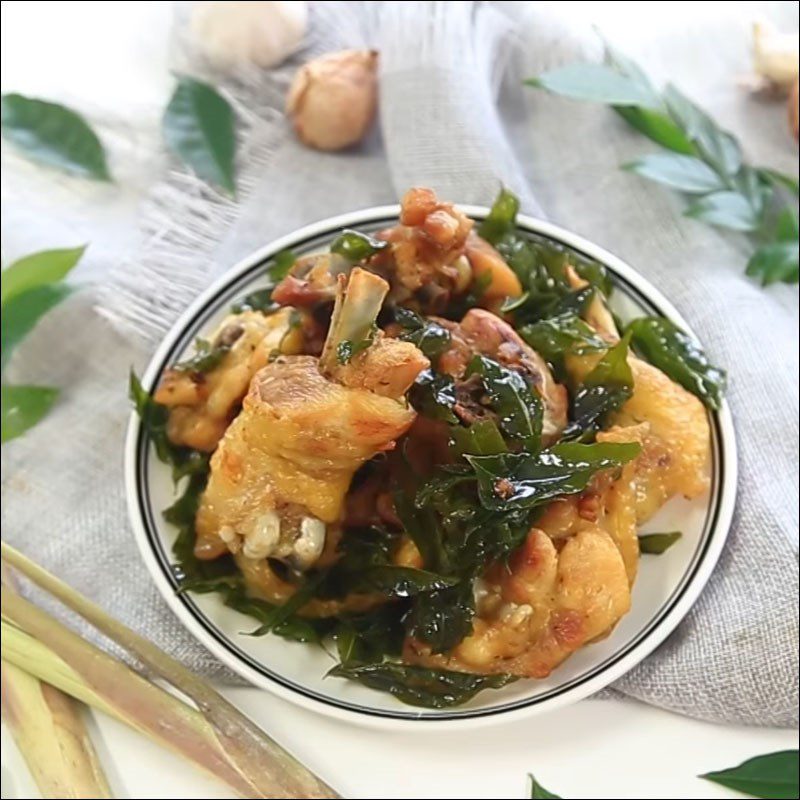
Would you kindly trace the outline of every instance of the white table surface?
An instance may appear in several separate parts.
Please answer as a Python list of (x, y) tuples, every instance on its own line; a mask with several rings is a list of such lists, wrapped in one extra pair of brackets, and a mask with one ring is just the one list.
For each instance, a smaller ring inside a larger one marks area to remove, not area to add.
[[(383, 732), (337, 722), (300, 709), (256, 689), (227, 689), (229, 696), (347, 798), (522, 798), (527, 796), (526, 774), (533, 771), (545, 787), (564, 797), (622, 798), (733, 797), (734, 793), (694, 777), (700, 773), (732, 766), (753, 755), (797, 746), (797, 731), (716, 726), (688, 719), (633, 702), (588, 700), (561, 711), (516, 722), (468, 731)], [(159, 116), (171, 86), (167, 54), (171, 2), (2, 2), (2, 91), (16, 91), (56, 99), (124, 121), (133, 113), (144, 131), (132, 150), (156, 137)], [(90, 269), (126, 253), (135, 241), (135, 209), (160, 161), (144, 156), (136, 170), (114, 170), (122, 179), (115, 196), (75, 195), (73, 185), (32, 169), (24, 182), (5, 187), (2, 199), (3, 260), (46, 247), (93, 241)], [(230, 796), (225, 789), (148, 740), (100, 714), (91, 719), (96, 741), (117, 797), (142, 798), (206, 798)], [(2, 731), (2, 798), (36, 797), (35, 789), (5, 727)], [(631, 24), (631, 3), (580, 3), (596, 16)], [(692, 13), (712, 13), (706, 4), (692, 3)]]

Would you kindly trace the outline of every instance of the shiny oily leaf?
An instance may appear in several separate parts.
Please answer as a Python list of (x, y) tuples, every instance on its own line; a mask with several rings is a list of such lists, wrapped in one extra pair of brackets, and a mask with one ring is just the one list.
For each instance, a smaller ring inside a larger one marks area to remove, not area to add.
[(14, 262), (2, 271), (2, 286), (0, 301), (3, 305), (12, 298), (38, 286), (56, 283), (64, 278), (79, 261), (86, 249), (85, 245), (74, 248), (57, 249), (42, 251), (28, 255)]
[(582, 492), (597, 471), (619, 467), (636, 457), (641, 450), (638, 443), (605, 443), (583, 444), (567, 442), (555, 445), (534, 455), (527, 453), (511, 453), (492, 456), (466, 456), (477, 474), (480, 500), (484, 508), (494, 511), (507, 511), (515, 509), (530, 509), (560, 495)]
[(439, 355), (449, 348), (452, 336), (448, 330), (435, 321), (427, 319), (406, 308), (398, 307), (395, 310), (395, 320), (405, 331), (398, 337), (417, 346), (425, 356), (435, 362)]
[(758, 215), (753, 207), (741, 193), (734, 191), (718, 191), (695, 200), (688, 206), (684, 213), (688, 217), (700, 220), (709, 224), (734, 230), (748, 232), (756, 230), (759, 225)]
[(340, 662), (345, 665), (381, 662), (385, 656), (393, 657), (401, 654), (405, 633), (401, 619), (406, 609), (402, 603), (392, 603), (383, 605), (365, 613), (340, 617), (333, 632), (333, 637), (336, 642)]
[(478, 421), (467, 427), (461, 426), (453, 426), (450, 431), (450, 449), (456, 456), (473, 455), (492, 455), (507, 452), (508, 448), (495, 422), (492, 418)]
[(510, 191), (503, 187), (494, 202), (487, 216), (478, 228), (479, 235), (491, 244), (496, 244), (505, 236), (515, 230), (516, 217), (520, 206), (518, 198)]
[(444, 589), (455, 584), (457, 580), (453, 578), (447, 577), (422, 569), (393, 565), (378, 565), (365, 570), (356, 586), (356, 591), (376, 591), (389, 597), (400, 598), (412, 597), (419, 594)]
[(652, 554), (659, 555), (665, 552), (682, 538), (682, 533), (678, 531), (671, 532), (647, 534), (639, 535), (638, 539), (640, 552), (644, 554)]
[(231, 345), (225, 344), (213, 345), (208, 341), (198, 337), (195, 342), (195, 353), (189, 358), (174, 365), (173, 369), (184, 372), (199, 374), (207, 373), (218, 367), (231, 348)]
[(1, 441), (4, 443), (20, 436), (40, 421), (50, 410), (58, 395), (58, 389), (49, 387), (26, 385), (3, 385), (0, 391), (2, 395), (2, 430)]
[(102, 181), (111, 181), (105, 152), (100, 141), (85, 119), (79, 114), (63, 105), (15, 94), (5, 94), (0, 102), (3, 136), (33, 161), (59, 169), (70, 174)]
[(700, 777), (753, 797), (780, 800), (797, 798), (800, 791), (798, 784), (798, 750), (786, 750), (755, 757), (748, 760), (733, 768), (706, 773)]
[(420, 414), (428, 418), (455, 424), (459, 421), (453, 410), (456, 403), (456, 393), (454, 380), (448, 375), (428, 369), (420, 373), (409, 392), (408, 398), (413, 408)]
[(694, 194), (703, 194), (724, 189), (725, 185), (715, 171), (702, 161), (694, 156), (669, 153), (656, 153), (644, 156), (632, 162), (625, 164), (623, 168), (635, 173), (640, 176), (684, 192)]
[(233, 112), (229, 103), (209, 84), (187, 77), (181, 77), (165, 111), (162, 123), (165, 140), (170, 149), (203, 180), (210, 184), (220, 187), (233, 196), (235, 192), (234, 163), (236, 144)]
[(531, 800), (549, 800), (553, 799), (560, 800), (560, 796), (550, 792), (541, 785), (536, 779), (533, 774), (529, 773), (530, 787), (530, 795)]
[(633, 394), (633, 375), (627, 359), (629, 350), (630, 332), (614, 346), (609, 349), (586, 377), (575, 393), (572, 404), (572, 420), (562, 436), (568, 438), (594, 433), (602, 424), (608, 414), (619, 409)]
[(362, 262), (389, 246), (388, 242), (380, 240), (358, 231), (346, 229), (333, 241), (330, 248), (331, 252), (342, 256), (352, 263)]
[(445, 670), (439, 670), (393, 662), (349, 666), (341, 664), (329, 671), (328, 675), (357, 681), (370, 688), (389, 693), (402, 702), (414, 706), (432, 708), (447, 708), (463, 704), (485, 689), (498, 689), (514, 681), (517, 677), (503, 674), (481, 675)]
[(695, 395), (708, 407), (718, 411), (727, 385), (726, 373), (710, 363), (701, 345), (665, 317), (644, 317), (633, 320), (628, 327), (632, 337), (632, 344), (655, 366), (676, 382)]
[(38, 285), (10, 298), (2, 307), (2, 317), (0, 321), (0, 334), (2, 341), (2, 369), (4, 369), (14, 349), (36, 325), (40, 318), (70, 294), (72, 289), (64, 283)]
[(598, 352), (607, 348), (607, 344), (597, 336), (593, 329), (574, 312), (568, 311), (556, 316), (522, 327), (519, 332), (523, 339), (546, 360), (551, 363), (560, 363), (566, 354), (582, 355), (592, 352)]
[(408, 634), (431, 648), (432, 653), (442, 653), (448, 651), (460, 643), (472, 631), (472, 620), (475, 613), (475, 601), (471, 579), (437, 591), (417, 594), (412, 603), (411, 609), (406, 619), (406, 623)]
[(529, 86), (545, 89), (555, 94), (579, 100), (585, 100), (615, 105), (627, 106), (658, 107), (658, 99), (637, 81), (606, 65), (589, 63), (576, 63), (553, 69), (525, 82)]
[(520, 373), (505, 367), (490, 358), (477, 354), (472, 360), (468, 368), (467, 375), (477, 374), (481, 377), (484, 388), (490, 399), (492, 410), (497, 414), (500, 426), (504, 433), (511, 438), (520, 442), (529, 450), (534, 450), (539, 447), (542, 429), (543, 411), (543, 403), (537, 391), (531, 387)]

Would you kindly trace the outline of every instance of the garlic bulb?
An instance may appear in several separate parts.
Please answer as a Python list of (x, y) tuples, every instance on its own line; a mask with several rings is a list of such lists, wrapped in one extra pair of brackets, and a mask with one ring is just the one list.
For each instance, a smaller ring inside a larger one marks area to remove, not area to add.
[(273, 67), (285, 60), (301, 44), (307, 28), (308, 10), (306, 2), (198, 2), (192, 7), (191, 30), (203, 53), (218, 67), (230, 67), (251, 62), (265, 68)]
[(297, 73), (287, 94), (286, 111), (300, 140), (308, 146), (322, 150), (338, 150), (356, 143), (365, 135), (374, 118), (377, 105), (377, 52), (364, 50), (346, 50), (325, 55), (307, 63)]
[(788, 91), (796, 80), (800, 71), (799, 34), (784, 34), (777, 30), (770, 22), (758, 22), (753, 25), (753, 61), (755, 72), (771, 85)]

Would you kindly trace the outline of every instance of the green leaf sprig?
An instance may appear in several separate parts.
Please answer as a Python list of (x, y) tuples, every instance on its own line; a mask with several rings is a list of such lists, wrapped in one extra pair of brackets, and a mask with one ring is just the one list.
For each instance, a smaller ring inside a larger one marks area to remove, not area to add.
[(735, 767), (723, 770), (706, 773), (699, 777), (738, 791), (752, 797), (779, 800), (797, 798), (800, 791), (798, 782), (799, 756), (798, 750), (786, 750), (758, 756), (747, 760)]
[[(1, 367), (4, 371), (13, 351), (46, 313), (72, 292), (71, 288), (63, 281), (81, 258), (86, 248), (82, 246), (75, 248), (57, 249), (38, 252), (24, 257), (9, 265), (2, 273), (0, 336), (2, 343)], [(20, 436), (36, 424), (49, 412), (58, 397), (58, 390), (48, 386), (2, 384), (2, 443)]]
[(646, 155), (622, 166), (646, 179), (660, 183), (691, 197), (685, 211), (686, 216), (717, 226), (745, 233), (751, 237), (754, 248), (746, 269), (747, 274), (766, 285), (777, 282), (797, 283), (800, 275), (798, 256), (798, 184), (796, 179), (768, 168), (751, 166), (744, 161), (740, 145), (732, 134), (722, 128), (702, 109), (671, 84), (658, 91), (643, 70), (631, 60), (607, 45), (605, 64), (578, 63), (557, 68), (526, 81), (528, 85), (570, 98), (608, 104), (635, 129), (669, 151)]
[(76, 176), (102, 181), (112, 181), (108, 166), (105, 151), (99, 139), (83, 116), (63, 105), (12, 93), (3, 95), (0, 104), (3, 137), (31, 160)]

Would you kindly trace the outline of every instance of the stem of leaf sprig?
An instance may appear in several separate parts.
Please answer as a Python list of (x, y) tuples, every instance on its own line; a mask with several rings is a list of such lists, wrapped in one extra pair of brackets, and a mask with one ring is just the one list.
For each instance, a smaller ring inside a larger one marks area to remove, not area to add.
[(670, 84), (660, 92), (636, 63), (606, 44), (606, 64), (574, 64), (552, 70), (527, 81), (529, 85), (566, 97), (608, 104), (635, 129), (671, 152), (653, 154), (623, 165), (628, 170), (694, 197), (685, 210), (685, 216), (750, 235), (754, 248), (746, 269), (748, 275), (760, 279), (763, 285), (776, 282), (797, 283), (800, 275), (798, 247), (797, 179), (768, 168), (754, 167), (744, 162), (739, 144), (731, 134), (719, 127), (709, 115)]
[(1, 546), (2, 560), (81, 616), (134, 657), (150, 672), (162, 678), (192, 700), (212, 729), (221, 749), (252, 788), (253, 796), (268, 797), (339, 798), (338, 794), (286, 751), (207, 683), (146, 639), (110, 616), (98, 606), (3, 541)]

